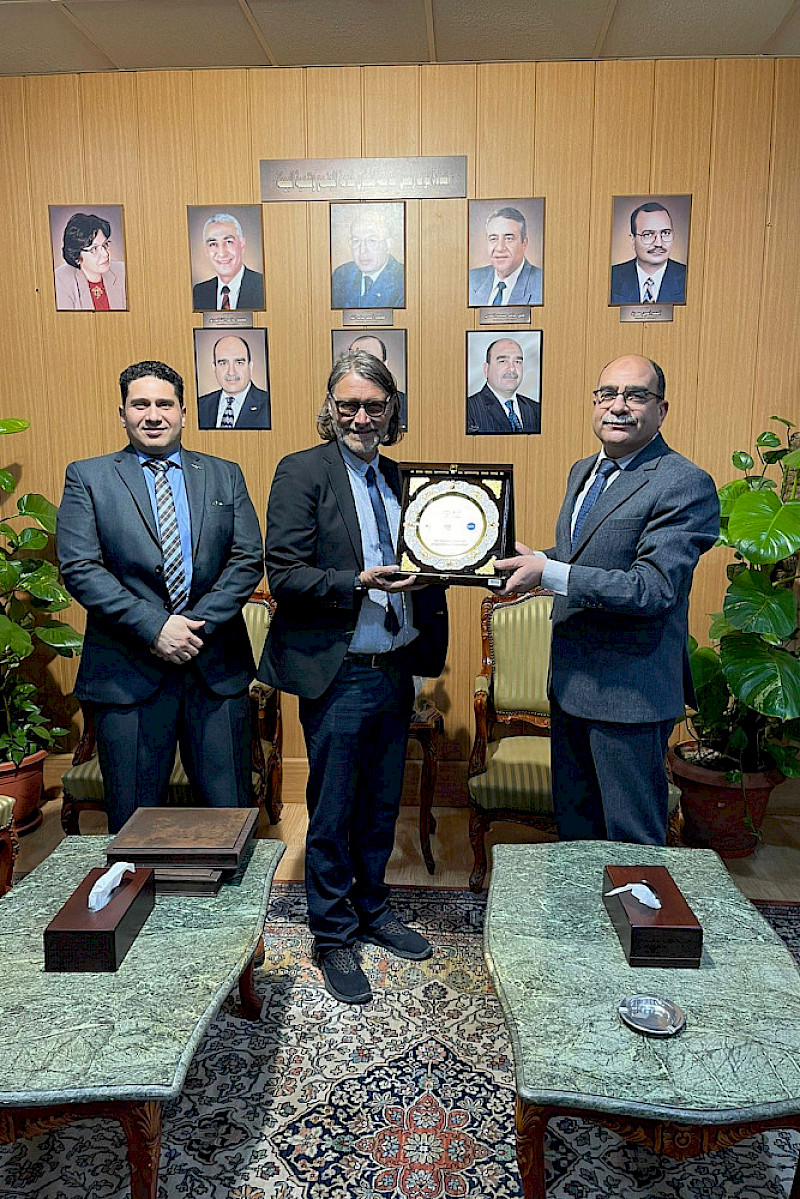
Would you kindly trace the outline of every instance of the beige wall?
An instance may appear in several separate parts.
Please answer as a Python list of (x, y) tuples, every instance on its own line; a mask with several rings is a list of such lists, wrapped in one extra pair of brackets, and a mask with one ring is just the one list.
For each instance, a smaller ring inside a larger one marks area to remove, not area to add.
[[(314, 420), (329, 362), (331, 329), (342, 322), (329, 308), (328, 215), (326, 204), (282, 203), (264, 206), (267, 312), (255, 318), (269, 328), (274, 433), (197, 432), (194, 404), (191, 299), (185, 205), (257, 202), (260, 158), (465, 154), (471, 197), (544, 195), (547, 304), (533, 311), (533, 326), (544, 329), (542, 437), (477, 439), (464, 437), (464, 330), (476, 327), (477, 313), (465, 307), (467, 200), (413, 201), (407, 204), (407, 310), (395, 314), (397, 326), (408, 327), (410, 431), (396, 453), (411, 459), (515, 462), (519, 536), (532, 545), (549, 543), (569, 464), (592, 448), (587, 397), (600, 365), (620, 352), (644, 352), (662, 362), (672, 406), (664, 432), (670, 442), (723, 480), (732, 449), (746, 447), (772, 413), (800, 419), (795, 395), (800, 349), (794, 330), (797, 287), (794, 246), (800, 192), (800, 60), (689, 61), (169, 72), (0, 79), (0, 208), (5, 216), (5, 260), (0, 283), (0, 335), (4, 341), (1, 414), (30, 418), (33, 428), (2, 447), (21, 468), (21, 487), (59, 498), (66, 461), (115, 449), (120, 443), (115, 379), (122, 367), (139, 358), (161, 357), (178, 368), (190, 384), (186, 441), (193, 447), (239, 460), (260, 513), (279, 457), (315, 441)], [(685, 192), (694, 195), (688, 301), (670, 325), (624, 326), (606, 305), (612, 195)], [(55, 313), (47, 204), (122, 203), (125, 209), (129, 313)], [(454, 634), (447, 671), (435, 694), (446, 711), (449, 756), (466, 757), (471, 737), (471, 684), (479, 664), (478, 591), (450, 590)], [(712, 553), (698, 571), (693, 608), (697, 634), (721, 601), (722, 562)], [(304, 752), (292, 702), (288, 706), (286, 756)]]

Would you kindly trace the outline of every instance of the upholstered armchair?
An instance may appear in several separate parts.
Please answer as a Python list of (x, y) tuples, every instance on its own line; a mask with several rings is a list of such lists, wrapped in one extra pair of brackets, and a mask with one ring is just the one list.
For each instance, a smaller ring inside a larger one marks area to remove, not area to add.
[[(255, 680), (250, 689), (251, 715), (251, 759), (253, 803), (263, 809), (271, 825), (279, 821), (282, 809), (282, 721), (280, 692)], [(61, 822), (66, 834), (79, 834), (80, 812), (87, 810), (106, 811), (102, 779), (96, 753), (95, 733), (91, 707), (84, 707), (84, 731), (74, 754), (72, 767), (64, 774), (62, 781), (63, 792)], [(265, 592), (256, 592), (244, 607), (243, 613), (255, 660), (258, 664), (276, 602)], [(194, 803), (188, 777), (177, 751), (166, 799), (169, 805), (188, 806)]]
[(14, 863), (18, 850), (18, 841), (13, 820), (14, 798), (0, 795), (0, 897), (10, 889)]
[(485, 833), (494, 821), (509, 820), (524, 823), (544, 832), (555, 833), (552, 802), (547, 684), (550, 648), (551, 593), (540, 590), (522, 597), (486, 596), (481, 605), (482, 671), (476, 680), (474, 698), (475, 738), (469, 762), (468, 785), (471, 810), (469, 833), (475, 862), (469, 882), (471, 891), (481, 891), (487, 868)]

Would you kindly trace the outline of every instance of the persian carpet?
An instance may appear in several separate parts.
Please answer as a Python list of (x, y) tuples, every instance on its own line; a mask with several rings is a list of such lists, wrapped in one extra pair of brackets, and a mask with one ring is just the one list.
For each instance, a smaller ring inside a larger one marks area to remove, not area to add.
[[(457, 891), (402, 889), (395, 892), (395, 910), (434, 940), (434, 958), (420, 963), (401, 961), (365, 945), (362, 958), (376, 997), (367, 1007), (348, 1008), (329, 998), (310, 959), (302, 886), (276, 883), (265, 933), (266, 959), (255, 979), (265, 1002), (260, 1024), (237, 1017), (237, 997), (229, 998), (197, 1052), (180, 1099), (165, 1106), (158, 1199), (498, 1199), (522, 1196), (514, 1149), (514, 1083), (510, 1044), (498, 1003), (489, 986), (482, 955), (482, 926), (485, 897)], [(791, 1132), (771, 1132), (705, 1157), (679, 1164), (632, 1146), (588, 1122), (566, 1117), (551, 1121), (547, 1147), (548, 1199), (764, 1199), (787, 1196), (797, 1156), (797, 1138)], [(0, 1149), (0, 1199), (128, 1199), (129, 1177), (122, 1130), (113, 1121), (80, 1122)], [(800, 905), (777, 904), (759, 906), (800, 960)]]

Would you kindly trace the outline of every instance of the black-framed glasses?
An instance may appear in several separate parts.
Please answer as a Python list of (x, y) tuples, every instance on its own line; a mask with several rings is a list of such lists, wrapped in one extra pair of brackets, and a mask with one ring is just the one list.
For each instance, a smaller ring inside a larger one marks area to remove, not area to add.
[(363, 401), (352, 399), (339, 400), (331, 394), (330, 397), (340, 417), (354, 418), (362, 406), (368, 418), (379, 419), (386, 415), (390, 402), (389, 398), (378, 400), (374, 399)]
[(665, 241), (673, 240), (673, 229), (668, 227), (657, 230), (644, 230), (634, 235), (645, 245), (651, 245), (658, 236)]
[(595, 404), (601, 407), (608, 407), (616, 401), (617, 396), (621, 395), (625, 404), (630, 407), (644, 406), (650, 398), (661, 400), (663, 396), (648, 389), (635, 387), (627, 387), (623, 389), (608, 386), (595, 389), (592, 393)]

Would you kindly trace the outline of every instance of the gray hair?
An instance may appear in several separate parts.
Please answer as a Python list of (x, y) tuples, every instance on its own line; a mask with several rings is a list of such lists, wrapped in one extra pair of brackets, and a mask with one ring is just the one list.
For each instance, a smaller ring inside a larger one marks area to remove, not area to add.
[(202, 232), (202, 238), (205, 243), (207, 232), (210, 226), (215, 223), (227, 223), (233, 225), (239, 238), (244, 240), (244, 235), (242, 225), (236, 217), (228, 213), (216, 213), (209, 217), (204, 224)]
[(337, 357), (326, 383), (326, 399), (316, 419), (319, 436), (324, 441), (336, 440), (336, 431), (329, 401), (337, 384), (351, 372), (381, 388), (390, 402), (391, 414), (380, 443), (388, 446), (395, 444), (404, 436), (400, 424), (400, 414), (396, 383), (390, 371), (376, 356), (360, 350), (348, 350)]
[(525, 241), (527, 237), (527, 229), (526, 218), (519, 210), (512, 206), (503, 206), (490, 214), (486, 221), (487, 232), (489, 223), (493, 220), (499, 218), (510, 220), (520, 225), (520, 240)]

